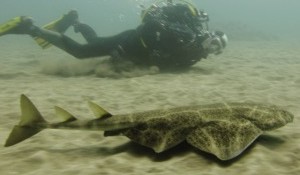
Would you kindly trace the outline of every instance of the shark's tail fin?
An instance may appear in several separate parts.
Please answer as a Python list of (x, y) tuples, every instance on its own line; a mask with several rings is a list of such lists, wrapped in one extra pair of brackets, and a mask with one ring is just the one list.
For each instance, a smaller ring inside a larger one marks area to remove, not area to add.
[(4, 146), (6, 147), (11, 146), (23, 141), (24, 140), (31, 137), (39, 132), (44, 129), (43, 124), (44, 126), (48, 123), (47, 122), (42, 116), (40, 113), (31, 101), (25, 95), (21, 95), (20, 103), (21, 105), (21, 111), (22, 115), (21, 116), (20, 123), (14, 127), (7, 140)]

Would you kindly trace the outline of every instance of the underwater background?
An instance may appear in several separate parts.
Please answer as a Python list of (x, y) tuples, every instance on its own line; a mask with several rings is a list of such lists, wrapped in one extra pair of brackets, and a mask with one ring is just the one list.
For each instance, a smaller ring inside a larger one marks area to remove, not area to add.
[[(189, 71), (178, 73), (161, 73), (156, 70), (133, 67), (117, 72), (105, 62), (107, 57), (79, 60), (54, 47), (42, 50), (31, 37), (23, 35), (8, 35), (0, 37), (0, 174), (13, 175), (68, 174), (72, 175), (81, 174), (126, 174), (139, 175), (144, 174), (167, 175), (179, 174), (194, 175), (198, 174), (213, 175), (217, 174), (230, 175), (236, 174), (251, 175), (257, 174), (272, 175), (300, 175), (300, 43), (299, 0), (193, 0), (194, 4), (200, 9), (206, 11), (210, 17), (210, 29), (223, 31), (228, 34), (229, 44), (221, 55), (212, 55), (196, 64)], [(60, 121), (53, 110), (53, 106), (62, 106), (80, 119), (94, 119), (93, 114), (88, 108), (87, 101), (94, 101), (112, 114), (120, 114), (181, 106), (229, 102), (253, 102), (278, 105), (294, 114), (294, 122), (274, 131), (267, 132), (256, 140), (238, 159), (226, 162), (222, 162), (185, 144), (180, 145), (161, 155), (155, 153), (151, 150), (133, 143), (125, 137), (104, 137), (102, 132), (58, 130), (46, 130), (19, 144), (8, 148), (2, 147), (13, 126), (19, 122), (20, 112), (19, 96), (25, 93), (36, 105), (44, 117), (49, 121)], [(16, 16), (24, 15), (33, 17), (36, 24), (40, 26), (60, 17), (71, 9), (77, 9), (81, 21), (90, 24), (100, 36), (109, 36), (140, 25), (140, 11), (155, 1), (146, 0), (1, 0), (0, 9), (0, 24)], [(66, 34), (83, 44), (84, 40), (71, 29)]]
[[(32, 16), (36, 21), (36, 23), (41, 25), (49, 22), (72, 9), (78, 10), (81, 20), (93, 26), (100, 33), (104, 35), (117, 33), (127, 29), (135, 28), (140, 22), (141, 4), (145, 7), (149, 6), (155, 0), (88, 0), (84, 1), (78, 0), (55, 0), (51, 1), (45, 0), (2, 0), (0, 8), (1, 12), (0, 21), (4, 21), (15, 16), (23, 15)], [(211, 22), (216, 27), (220, 27), (216, 24), (230, 25), (232, 27), (227, 30), (234, 30), (234, 27), (239, 27), (251, 33), (250, 29), (258, 32), (262, 32), (282, 38), (299, 38), (300, 23), (298, 18), (300, 14), (299, 8), (300, 2), (296, 0), (290, 0), (286, 1), (282, 0), (253, 0), (249, 1), (245, 0), (196, 0), (192, 2), (200, 9), (204, 10), (209, 14)], [(225, 31), (231, 33), (232, 31)]]

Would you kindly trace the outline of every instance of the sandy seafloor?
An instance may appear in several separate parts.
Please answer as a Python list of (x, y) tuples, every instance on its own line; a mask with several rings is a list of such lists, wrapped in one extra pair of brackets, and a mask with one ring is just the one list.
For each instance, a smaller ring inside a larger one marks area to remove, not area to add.
[(0, 175), (7, 175), (20, 174), (24, 175), (59, 174), (73, 175), (80, 174), (90, 175), (119, 174), (132, 174), (136, 175), (149, 174), (167, 175), (176, 174), (230, 175), (239, 174), (247, 175), (262, 174), (267, 175), (300, 174), (300, 48), (300, 44), (295, 42), (273, 41), (232, 41), (227, 49), (222, 55), (212, 56), (200, 62), (187, 72), (155, 74), (153, 70), (149, 71), (136, 70), (131, 73), (124, 73), (122, 79), (112, 73), (104, 74), (102, 70), (108, 72), (109, 68), (101, 66), (101, 58), (79, 61), (55, 48), (43, 51), (28, 37), (5, 36), (0, 39), (0, 140), (3, 145), (14, 124), (18, 123), (20, 114), (19, 99), (20, 94), (26, 94), (36, 105), (48, 121), (60, 121), (54, 114), (53, 106), (57, 105), (65, 108), (81, 119), (94, 118), (88, 108), (87, 101), (92, 100), (113, 114), (129, 113), (146, 110), (198, 104), (205, 104), (221, 102), (248, 102), (271, 103), (282, 107), (292, 112), (295, 116), (294, 122), (274, 131), (269, 132), (260, 138), (241, 156), (233, 161), (222, 162), (185, 144), (180, 145), (162, 154), (156, 154), (151, 150), (130, 142), (126, 137), (112, 137), (104, 138), (101, 132), (58, 130), (45, 130), (33, 137), (17, 145), (8, 148), (0, 147)]

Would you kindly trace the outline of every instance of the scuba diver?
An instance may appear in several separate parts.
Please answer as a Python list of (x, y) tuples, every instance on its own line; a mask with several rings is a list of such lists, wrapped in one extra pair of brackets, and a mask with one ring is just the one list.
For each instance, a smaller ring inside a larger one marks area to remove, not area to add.
[[(111, 56), (112, 61), (128, 60), (137, 65), (144, 66), (156, 66), (161, 70), (175, 70), (188, 68), (196, 63), (210, 54), (220, 54), (227, 44), (228, 40), (226, 35), (221, 31), (211, 32), (208, 31), (208, 23), (209, 19), (207, 13), (200, 11), (196, 8), (192, 4), (182, 0), (176, 3), (171, 0), (167, 0), (167, 3), (155, 3), (148, 8), (142, 11), (142, 23), (135, 29), (128, 30), (116, 35), (107, 37), (99, 37), (96, 33), (90, 26), (79, 21), (77, 11), (72, 10), (59, 19), (50, 23), (43, 27), (39, 27), (33, 24), (33, 20), (29, 17), (25, 16), (21, 16), (14, 18), (0, 26), (0, 36), (8, 34), (27, 34), (33, 37), (40, 46), (45, 49), (53, 45), (65, 51), (78, 59), (83, 59), (102, 56)], [(81, 33), (87, 42), (86, 44), (81, 44), (63, 34), (71, 25), (76, 33)]]

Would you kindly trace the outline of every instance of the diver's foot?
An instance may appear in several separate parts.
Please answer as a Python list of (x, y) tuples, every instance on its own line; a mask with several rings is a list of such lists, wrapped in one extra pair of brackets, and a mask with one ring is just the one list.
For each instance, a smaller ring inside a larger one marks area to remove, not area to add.
[[(79, 16), (77, 11), (75, 10), (70, 10), (68, 13), (63, 16), (59, 23), (61, 23), (62, 27), (61, 28), (67, 29), (68, 27), (73, 26), (74, 32), (77, 33), (84, 31), (88, 31), (92, 30), (90, 27), (85, 24), (81, 23), (79, 20)], [(56, 31), (59, 31), (57, 32), (64, 31), (66, 30), (61, 30), (61, 29)], [(89, 33), (91, 33), (90, 31)], [(94, 33), (93, 31), (92, 33)]]
[(69, 27), (74, 25), (78, 23), (78, 12), (75, 10), (70, 10), (67, 14), (63, 15), (63, 17), (59, 20), (55, 22), (53, 27), (55, 28), (54, 31), (56, 31), (60, 33), (64, 33)]
[(79, 23), (79, 19), (78, 21), (79, 16), (77, 11), (75, 10), (70, 10), (68, 13), (63, 16), (62, 20), (67, 24), (70, 26), (72, 26), (78, 23)]
[(60, 18), (56, 20), (52, 21), (44, 26), (42, 27), (45, 29), (57, 32), (63, 34), (69, 27), (74, 25), (74, 24), (78, 23), (78, 14), (76, 10), (71, 10), (66, 14), (65, 14)]
[(81, 24), (82, 23), (78, 22), (77, 23), (73, 25), (73, 28), (75, 33), (79, 33), (80, 31)]
[(30, 34), (34, 27), (33, 24), (33, 20), (31, 17), (25, 16), (18, 16), (20, 17), (16, 17), (8, 21), (7, 22), (0, 25), (0, 36), (8, 34)]
[(83, 26), (87, 25), (82, 23), (79, 20), (79, 16), (77, 11), (76, 10), (73, 10), (69, 11), (66, 15), (65, 14), (63, 18), (68, 18), (70, 22), (70, 25), (72, 25), (74, 29), (74, 32), (77, 33), (81, 31), (82, 26)]

